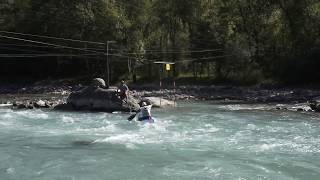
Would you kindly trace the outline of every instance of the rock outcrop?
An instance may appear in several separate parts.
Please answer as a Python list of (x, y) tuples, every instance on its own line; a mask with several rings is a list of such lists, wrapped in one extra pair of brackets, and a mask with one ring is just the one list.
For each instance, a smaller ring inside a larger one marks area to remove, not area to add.
[(56, 110), (76, 110), (99, 111), (109, 112), (120, 111), (137, 111), (140, 107), (138, 103), (139, 101), (132, 96), (130, 94), (127, 99), (120, 99), (117, 92), (117, 88), (110, 88), (106, 89), (104, 88), (106, 85), (104, 80), (100, 78), (96, 78), (92, 80), (92, 85), (84, 88), (78, 91), (72, 92), (67, 99), (66, 104), (61, 104), (55, 107)]
[(105, 89), (98, 87), (92, 87), (90, 86), (78, 91), (71, 93), (67, 100), (66, 104), (62, 105), (58, 105), (55, 109), (61, 110), (65, 109), (69, 110), (72, 109), (77, 110), (100, 111), (108, 112), (119, 111), (127, 111), (125, 112), (133, 111), (137, 111), (139, 108), (138, 100), (129, 95), (128, 99), (121, 100), (118, 96), (116, 89)]
[(13, 109), (23, 109), (46, 108), (53, 108), (54, 110), (77, 111), (97, 111), (108, 112), (121, 111), (125, 112), (138, 111), (143, 101), (148, 103), (146, 104), (152, 104), (154, 108), (161, 107), (170, 107), (175, 106), (175, 102), (171, 101), (159, 97), (155, 97), (135, 96), (134, 91), (129, 93), (128, 98), (124, 99), (121, 99), (118, 94), (116, 87), (106, 87), (106, 84), (104, 80), (100, 78), (94, 78), (90, 86), (82, 88), (79, 91), (80, 86), (75, 90), (72, 93), (70, 92), (68, 97), (64, 96), (62, 100), (58, 100), (54, 97), (50, 98), (46, 97), (32, 98), (28, 98), (25, 100), (14, 101), (12, 104)]

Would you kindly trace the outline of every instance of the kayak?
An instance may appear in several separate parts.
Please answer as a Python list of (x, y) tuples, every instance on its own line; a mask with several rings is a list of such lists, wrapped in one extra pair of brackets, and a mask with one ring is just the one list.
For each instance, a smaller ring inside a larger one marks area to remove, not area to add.
[[(129, 121), (133, 121), (132, 120), (139, 122), (150, 123), (154, 123), (155, 121), (156, 120), (152, 117), (147, 117), (143, 119), (141, 119), (142, 114), (141, 113), (140, 111), (139, 113), (130, 115), (128, 118)], [(140, 116), (140, 121), (139, 119)]]
[(142, 120), (139, 120), (139, 117), (141, 117), (141, 112), (139, 112), (136, 116), (136, 121), (147, 123), (154, 123), (155, 121), (153, 117), (146, 118)]
[(142, 121), (137, 120), (138, 122), (149, 123), (154, 123), (155, 122), (154, 118), (148, 118), (150, 119), (140, 120)]

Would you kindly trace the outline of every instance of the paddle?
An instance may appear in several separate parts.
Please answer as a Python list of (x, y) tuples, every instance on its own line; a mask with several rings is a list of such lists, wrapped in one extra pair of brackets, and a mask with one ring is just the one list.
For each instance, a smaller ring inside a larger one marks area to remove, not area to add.
[(130, 115), (127, 119), (130, 121), (134, 119), (137, 114), (137, 113)]

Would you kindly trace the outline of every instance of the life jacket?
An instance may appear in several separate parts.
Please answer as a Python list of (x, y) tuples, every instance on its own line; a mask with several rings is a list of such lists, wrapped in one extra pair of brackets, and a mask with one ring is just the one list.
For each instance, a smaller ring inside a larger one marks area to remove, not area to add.
[(140, 111), (138, 115), (138, 120), (140, 121), (148, 119), (151, 119), (151, 109), (152, 105), (147, 105), (149, 106), (144, 106), (140, 108)]

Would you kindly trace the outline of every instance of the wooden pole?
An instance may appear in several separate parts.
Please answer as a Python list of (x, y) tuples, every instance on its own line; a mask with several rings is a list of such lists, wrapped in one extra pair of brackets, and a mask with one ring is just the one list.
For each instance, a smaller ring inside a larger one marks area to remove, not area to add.
[(109, 43), (116, 43), (116, 41), (107, 41), (106, 46), (106, 53), (107, 67), (107, 85), (109, 88), (110, 84), (110, 71), (109, 56)]
[(174, 93), (174, 107), (176, 107), (176, 86), (175, 77), (173, 81)]
[(160, 108), (161, 106), (162, 91), (162, 64), (159, 64), (159, 76), (160, 82), (159, 80), (160, 92), (160, 96), (161, 94), (160, 99)]

